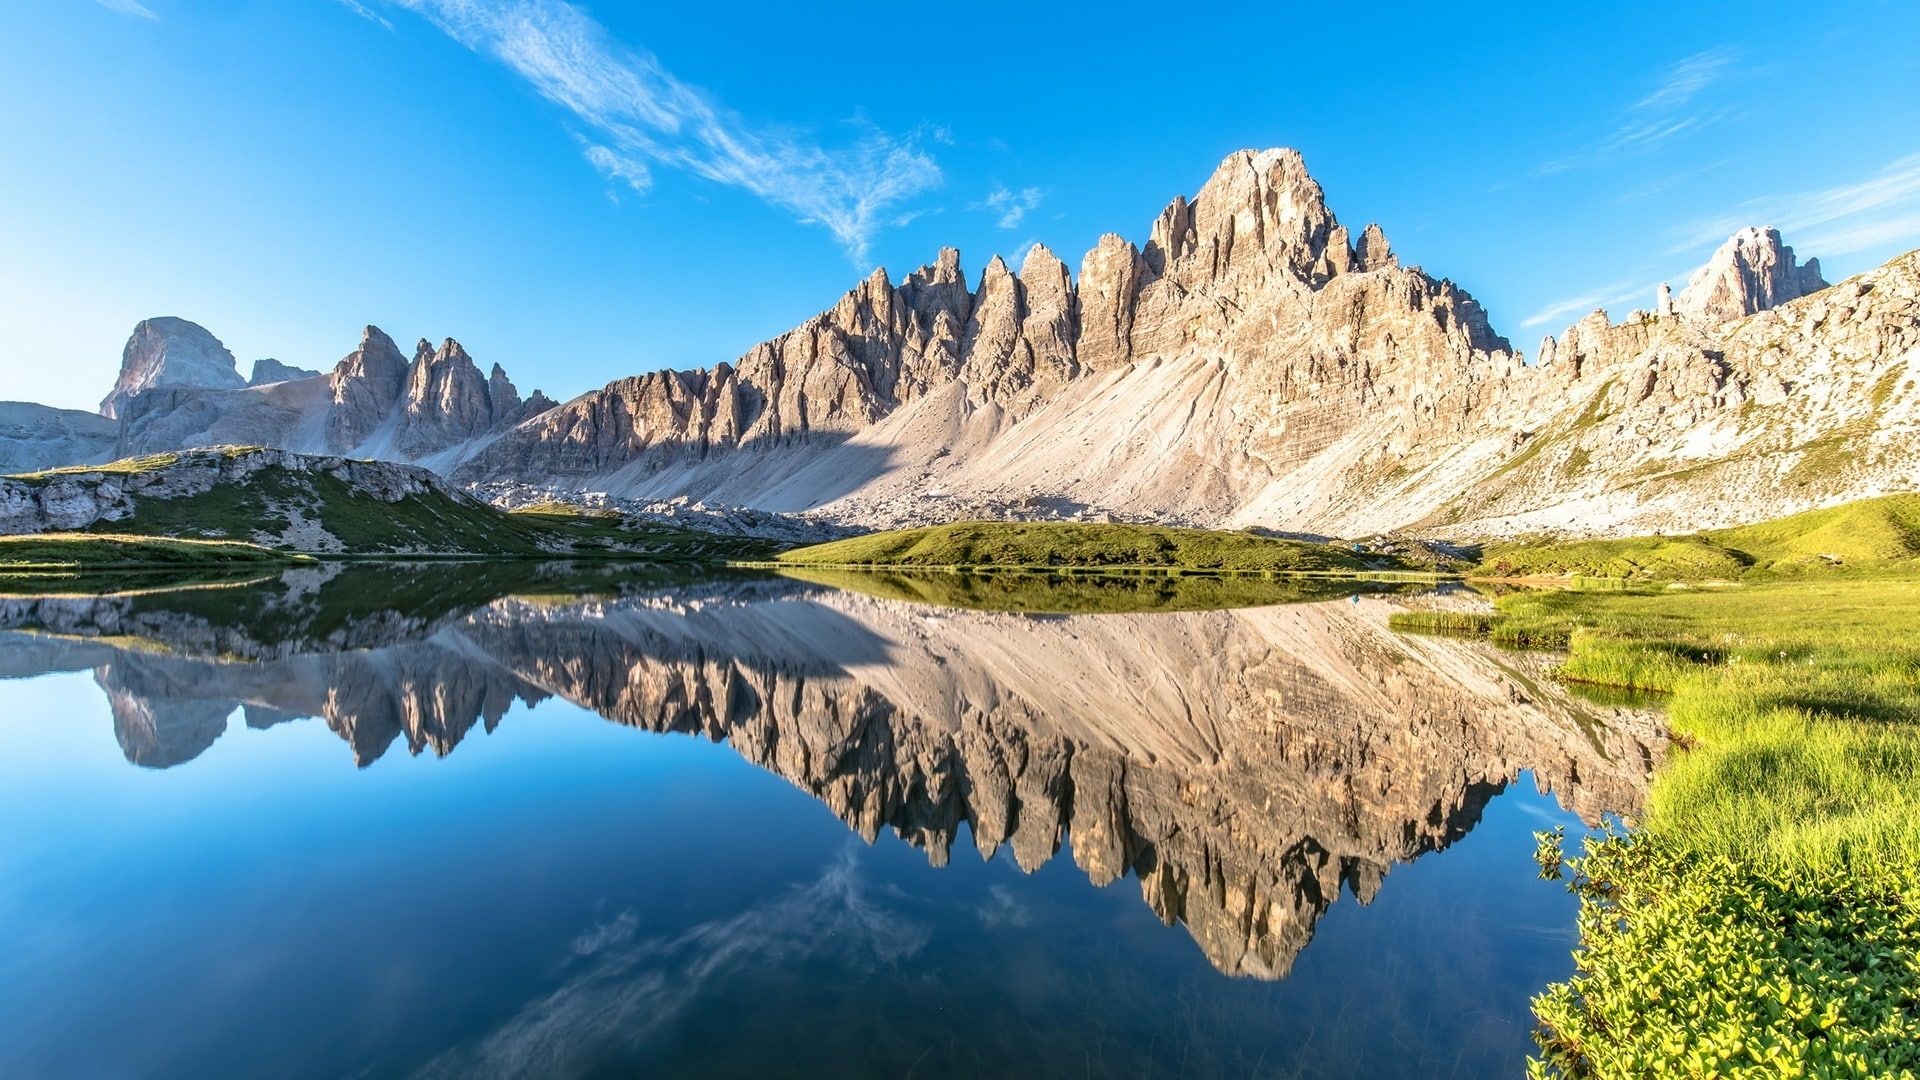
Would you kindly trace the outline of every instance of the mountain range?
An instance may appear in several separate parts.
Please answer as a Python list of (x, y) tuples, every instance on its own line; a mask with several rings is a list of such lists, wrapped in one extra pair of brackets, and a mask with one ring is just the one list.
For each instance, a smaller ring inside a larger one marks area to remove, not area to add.
[(997, 256), (971, 284), (952, 248), (896, 283), (879, 269), (824, 312), (732, 361), (697, 371), (649, 371), (557, 405), (537, 391), (524, 400), (498, 364), (485, 376), (458, 342), (420, 343), (410, 360), (376, 327), (328, 374), (260, 361), (249, 380), (214, 336), (184, 319), (150, 319), (136, 328), (102, 417), (19, 404), (0, 405), (0, 469), (15, 470), (229, 442), (421, 464), (497, 498), (597, 492), (615, 500), (691, 499), (872, 526), (984, 517), (1118, 518), (1354, 536), (1391, 531), (1460, 536), (1677, 530), (1732, 524), (1915, 486), (1920, 406), (1912, 364), (1920, 341), (1920, 252), (1831, 286), (1772, 229), (1742, 229), (1674, 296), (1664, 288), (1619, 323), (1596, 311), (1523, 357), (1460, 286), (1398, 262), (1378, 224), (1353, 232), (1337, 220), (1294, 150), (1233, 153), (1191, 197), (1176, 197), (1152, 223), (1143, 247), (1109, 233), (1072, 269), (1043, 245), (1027, 252), (1017, 273)]

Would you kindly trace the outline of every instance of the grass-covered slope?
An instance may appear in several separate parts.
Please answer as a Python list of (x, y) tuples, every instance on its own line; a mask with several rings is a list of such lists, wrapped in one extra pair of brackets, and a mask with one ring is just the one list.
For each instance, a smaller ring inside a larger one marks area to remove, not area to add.
[(793, 550), (779, 556), (780, 563), (797, 566), (993, 570), (1174, 570), (1222, 572), (1350, 573), (1401, 568), (1398, 560), (1382, 556), (1366, 558), (1333, 545), (1260, 536), (1250, 533), (1122, 524), (1069, 523), (967, 522), (947, 525), (882, 532)]
[(1589, 684), (1663, 693), (1677, 746), (1655, 776), (1646, 813), (1631, 833), (1601, 838), (1564, 866), (1554, 843), (1543, 860), (1550, 872), (1567, 872), (1583, 903), (1576, 975), (1536, 1000), (1543, 1073), (1571, 1076), (1751, 1075), (1894, 1076), (1920, 1071), (1920, 574), (1900, 574), (1897, 538), (1822, 534), (1829, 527), (1863, 528), (1887, 518), (1846, 507), (1736, 531), (1759, 567), (1796, 569), (1812, 535), (1818, 548), (1853, 539), (1852, 553), (1880, 553), (1882, 573), (1758, 576), (1718, 588), (1519, 592), (1499, 598), (1493, 614), (1398, 618), (1398, 627), (1478, 630), (1510, 643), (1567, 648), (1562, 678)]
[(1873, 570), (1920, 569), (1920, 495), (1902, 494), (1854, 502), (1756, 524), (1676, 537), (1659, 536), (1583, 541), (1525, 540), (1492, 546), (1485, 551), (1478, 572), (1485, 575), (1519, 577), (1564, 575), (1685, 581), (1735, 578), (1747, 575), (1787, 575), (1834, 568)]

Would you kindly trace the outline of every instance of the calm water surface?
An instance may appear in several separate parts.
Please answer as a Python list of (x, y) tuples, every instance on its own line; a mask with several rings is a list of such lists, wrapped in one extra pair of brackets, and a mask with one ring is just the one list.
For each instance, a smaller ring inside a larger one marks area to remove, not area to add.
[(671, 580), (467, 566), (304, 570), (258, 585), (110, 597), (0, 599), (0, 1074), (12, 1076), (1481, 1076), (1517, 1074), (1529, 1049), (1528, 996), (1571, 970), (1573, 899), (1535, 874), (1531, 833), (1632, 806), (1652, 736), (1643, 719), (1560, 696), (1512, 655), (1385, 631), (1386, 597), (1317, 600), (1252, 586), (1231, 610), (1189, 610), (1185, 594), (1063, 588), (1051, 603), (1028, 587), (990, 612), (920, 603), (899, 581)]

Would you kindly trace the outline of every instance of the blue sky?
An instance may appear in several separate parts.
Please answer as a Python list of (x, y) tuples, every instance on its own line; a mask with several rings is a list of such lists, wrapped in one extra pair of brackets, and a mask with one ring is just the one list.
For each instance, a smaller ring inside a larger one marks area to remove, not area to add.
[(458, 336), (476, 357), (562, 399), (640, 370), (726, 361), (830, 304), (876, 263), (902, 275), (952, 243), (971, 269), (1044, 241), (1073, 266), (1103, 231), (1142, 241), (1154, 214), (1238, 147), (1297, 146), (1345, 223), (1380, 222), (1404, 260), (1465, 284), (1522, 349), (1593, 308), (1645, 306), (1657, 281), (1679, 280), (1740, 224), (1776, 224), (1836, 280), (1920, 244), (1920, 6), (1908, 3), (1619, 5), (1571, 15), (1548, 6), (1332, 10), (1336, 5), (1166, 5), (634, 4), (488, 0), (42, 0), (0, 8), (0, 308), (9, 336), (0, 358), (0, 397), (91, 409), (110, 386), (127, 333), (140, 317), (174, 313), (205, 324), (238, 354), (324, 368), (351, 349), (368, 321), (400, 338)]

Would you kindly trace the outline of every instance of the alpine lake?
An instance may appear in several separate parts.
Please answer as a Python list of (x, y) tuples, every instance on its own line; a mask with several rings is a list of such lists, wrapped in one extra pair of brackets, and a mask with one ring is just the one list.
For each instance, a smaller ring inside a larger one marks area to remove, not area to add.
[(1422, 1077), (1516, 1075), (1533, 1049), (1530, 997), (1572, 973), (1577, 899), (1536, 866), (1534, 833), (1560, 826), (1574, 836), (1640, 804), (1662, 728), (1632, 702), (1580, 699), (1545, 676), (1546, 660), (1479, 642), (1389, 631), (1410, 586), (1329, 580), (1075, 579), (666, 571), (608, 564), (325, 562), (250, 578), (136, 582), (106, 595), (13, 592), (0, 598), (0, 1068), (8, 1076)]

